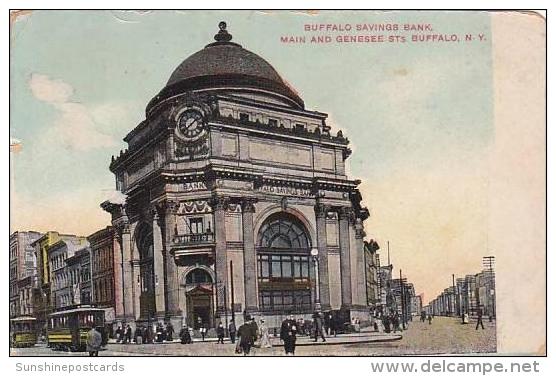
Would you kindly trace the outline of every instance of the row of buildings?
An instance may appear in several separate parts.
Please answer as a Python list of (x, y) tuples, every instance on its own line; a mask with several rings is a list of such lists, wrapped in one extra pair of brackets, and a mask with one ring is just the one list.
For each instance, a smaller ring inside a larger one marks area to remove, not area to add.
[(395, 270), (388, 257), (387, 265), (381, 265), (378, 251), (380, 247), (375, 240), (371, 240), (365, 243), (366, 276), (367, 290), (367, 304), (370, 308), (373, 316), (378, 317), (397, 312), (407, 321), (411, 320), (413, 316), (420, 314), (422, 310), (422, 294), (418, 295), (416, 294), (414, 285), (400, 275), (398, 279), (393, 272)]
[(460, 278), (454, 279), (453, 285), (448, 287), (434, 299), (425, 307), (426, 312), (434, 315), (449, 316), (460, 316), (464, 314), (476, 316), (480, 309), (483, 315), (491, 317), (496, 317), (495, 275), (493, 267), (489, 267), (476, 274), (470, 274)]
[(10, 235), (10, 287), (9, 291), (10, 309), (10, 317), (27, 315), (36, 317), (40, 328), (44, 326), (48, 314), (54, 311), (81, 304), (94, 304), (105, 309), (106, 322), (111, 323), (114, 319), (115, 294), (114, 267), (114, 254), (113, 250), (114, 234), (112, 227), (108, 227), (86, 237), (59, 233), (54, 231), (43, 233), (31, 231), (17, 231)]

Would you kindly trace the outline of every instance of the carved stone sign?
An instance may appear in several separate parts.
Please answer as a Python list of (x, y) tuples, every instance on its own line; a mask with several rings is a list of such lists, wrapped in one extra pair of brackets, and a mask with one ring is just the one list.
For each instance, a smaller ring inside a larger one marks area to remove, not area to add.
[(294, 196), (307, 197), (314, 197), (310, 189), (306, 189), (293, 187), (283, 186), (263, 185), (257, 189), (260, 192), (280, 195)]
[(183, 190), (185, 190), (187, 192), (203, 190), (206, 190), (207, 188), (204, 182), (187, 182), (183, 184)]

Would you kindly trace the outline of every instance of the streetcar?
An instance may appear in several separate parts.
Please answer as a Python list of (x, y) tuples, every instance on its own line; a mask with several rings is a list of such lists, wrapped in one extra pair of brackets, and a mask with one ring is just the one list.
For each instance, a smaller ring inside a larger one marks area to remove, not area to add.
[(10, 323), (11, 341), (12, 347), (30, 347), (34, 346), (37, 342), (36, 322), (36, 318), (29, 316), (21, 316), (10, 319)]
[(54, 350), (75, 351), (85, 351), (88, 332), (94, 327), (101, 333), (103, 340), (101, 345), (106, 345), (107, 339), (105, 328), (105, 310), (89, 305), (76, 306), (70, 307), (63, 310), (52, 313), (48, 316), (47, 325), (47, 338), (48, 346)]

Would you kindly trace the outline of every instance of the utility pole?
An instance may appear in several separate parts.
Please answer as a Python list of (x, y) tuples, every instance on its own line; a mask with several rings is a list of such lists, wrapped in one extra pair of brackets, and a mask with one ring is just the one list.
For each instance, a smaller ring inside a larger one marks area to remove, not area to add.
[(496, 311), (495, 288), (495, 277), (494, 270), (495, 256), (484, 256), (483, 259), (483, 266), (489, 273), (489, 277), (492, 278), (492, 288), (487, 294), (488, 298), (487, 299), (491, 301), (491, 307), (492, 311), (490, 314), (494, 317), (496, 317)]
[(387, 241), (387, 250), (388, 266), (392, 265), (391, 264), (390, 259), (390, 250), (389, 241)]
[(458, 316), (460, 316), (458, 301), (459, 297), (456, 290), (455, 279), (455, 274), (452, 274), (452, 281), (453, 287), (455, 312), (454, 313)]
[(404, 299), (405, 301), (405, 295), (404, 290), (405, 290), (404, 286), (404, 282), (402, 276), (402, 271), (400, 268), (400, 282), (401, 296), (401, 300), (402, 320), (402, 329), (406, 330), (406, 321), (405, 317), (406, 315), (405, 308), (405, 304)]

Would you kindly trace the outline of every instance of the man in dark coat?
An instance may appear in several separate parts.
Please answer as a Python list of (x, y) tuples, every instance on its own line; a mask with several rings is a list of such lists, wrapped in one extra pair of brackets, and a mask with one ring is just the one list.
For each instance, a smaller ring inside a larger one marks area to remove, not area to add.
[(297, 324), (294, 318), (291, 314), (288, 319), (284, 320), (281, 326), (280, 338), (283, 342), (286, 355), (290, 354), (294, 355), (295, 353), (296, 338), (297, 332)]
[(181, 344), (191, 344), (192, 342), (191, 336), (189, 331), (189, 327), (186, 325), (184, 325), (180, 332), (180, 340)]
[(390, 322), (390, 318), (388, 314), (384, 314), (382, 318), (382, 322), (384, 327), (384, 332), (386, 333), (390, 333), (391, 331)]
[(101, 347), (102, 341), (102, 337), (100, 333), (93, 327), (87, 334), (87, 336), (86, 345), (89, 356), (98, 356), (98, 353)]
[(221, 321), (218, 325), (217, 328), (217, 335), (218, 339), (217, 343), (220, 344), (224, 344), (225, 329)]
[(125, 335), (124, 339), (124, 343), (131, 343), (132, 339), (132, 330), (129, 324), (126, 327)]
[(239, 341), (239, 346), (245, 357), (249, 354), (252, 347), (256, 339), (256, 331), (255, 327), (252, 323), (251, 317), (248, 315), (246, 315), (246, 322), (240, 326), (238, 331)]
[(232, 319), (230, 323), (228, 328), (229, 332), (230, 340), (231, 338), (231, 343), (233, 344), (235, 343), (236, 335), (236, 331), (237, 331), (234, 319)]
[(123, 330), (121, 326), (118, 326), (117, 330), (115, 332), (117, 343), (119, 343), (123, 341)]
[(396, 333), (397, 331), (401, 331), (400, 326), (400, 318), (397, 311), (393, 314), (391, 322), (392, 321), (393, 332)]
[(324, 335), (323, 322), (320, 312), (317, 311), (312, 315), (314, 328), (313, 327), (315, 337), (314, 342), (317, 342), (319, 336), (321, 337), (323, 342), (327, 342)]
[(254, 316), (250, 316), (250, 323), (251, 331), (253, 338), (253, 343), (258, 339), (259, 335), (259, 329)]
[(480, 325), (484, 331), (484, 327), (482, 319), (483, 313), (481, 308), (479, 308), (477, 314), (477, 319), (476, 330), (478, 330), (479, 326)]
[(174, 330), (173, 326), (171, 322), (168, 322), (166, 325), (166, 340), (169, 341), (173, 341), (173, 336)]

